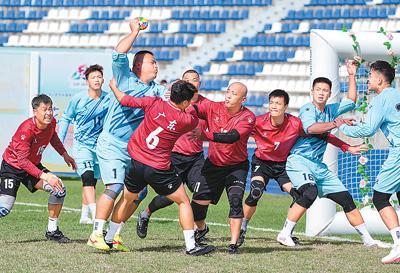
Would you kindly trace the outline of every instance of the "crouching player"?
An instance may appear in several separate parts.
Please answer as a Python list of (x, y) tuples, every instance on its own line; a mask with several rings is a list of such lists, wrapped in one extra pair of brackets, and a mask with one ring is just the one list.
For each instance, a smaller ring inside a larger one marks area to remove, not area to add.
[(55, 131), (56, 126), (56, 122), (53, 116), (53, 107), (51, 98), (43, 94), (32, 99), (33, 116), (22, 123), (14, 134), (10, 143), (4, 152), (0, 172), (0, 218), (7, 216), (10, 212), (15, 202), (20, 183), (23, 183), (28, 190), (33, 193), (38, 190), (49, 192), (48, 207), (48, 226), (45, 235), (47, 239), (56, 241), (60, 243), (66, 243), (71, 242), (69, 238), (65, 237), (58, 227), (57, 223), (59, 215), (61, 211), (66, 191), (62, 181), (48, 170), (40, 163), (43, 152), (49, 143), (53, 146), (60, 155), (64, 158), (65, 162), (75, 170), (76, 166), (74, 159), (69, 156)]

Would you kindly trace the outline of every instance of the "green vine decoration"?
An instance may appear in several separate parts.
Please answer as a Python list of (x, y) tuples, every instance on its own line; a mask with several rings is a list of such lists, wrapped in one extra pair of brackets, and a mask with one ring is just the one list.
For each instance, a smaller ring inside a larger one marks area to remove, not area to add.
[(381, 28), (378, 31), (378, 33), (380, 33), (384, 35), (386, 37), (387, 41), (386, 40), (383, 44), (386, 48), (387, 52), (385, 53), (391, 57), (390, 64), (395, 69), (400, 61), (400, 57), (395, 55), (395, 52), (393, 51), (391, 41), (393, 40), (393, 36), (391, 32), (389, 32), (385, 31), (383, 27), (379, 27)]

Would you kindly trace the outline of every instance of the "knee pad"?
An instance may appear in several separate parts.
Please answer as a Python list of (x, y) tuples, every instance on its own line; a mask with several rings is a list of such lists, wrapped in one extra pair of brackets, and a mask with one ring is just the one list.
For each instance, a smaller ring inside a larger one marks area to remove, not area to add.
[(250, 193), (246, 199), (245, 201), (246, 205), (247, 205), (251, 207), (257, 206), (257, 204), (261, 197), (263, 193), (265, 186), (265, 185), (262, 181), (258, 180), (255, 180), (251, 181)]
[(140, 191), (138, 195), (138, 199), (133, 202), (135, 203), (138, 207), (142, 200), (144, 200), (146, 198), (148, 191), (146, 186), (145, 188), (142, 188), (144, 189)]
[(244, 189), (238, 186), (232, 186), (228, 188), (228, 199), (230, 206), (229, 218), (242, 218), (244, 217), (242, 199), (243, 199)]
[[(62, 192), (54, 190), (52, 186), (46, 182), (43, 182), (43, 184), (42, 189), (47, 192), (51, 194), (50, 195), (49, 199), (56, 200), (52, 198), (51, 199), (52, 195), (54, 198), (60, 198), (64, 199), (64, 198), (66, 195), (66, 188), (62, 182), (61, 182), (63, 190)], [(60, 204), (58, 203), (49, 203), (52, 204)]]
[(374, 191), (373, 194), (373, 203), (377, 210), (379, 211), (384, 208), (391, 205), (389, 201), (391, 196), (391, 194), (384, 193), (376, 191)]
[(0, 218), (7, 216), (11, 211), (16, 199), (15, 197), (3, 194), (0, 194)]
[(298, 192), (300, 196), (295, 202), (299, 205), (307, 209), (311, 206), (317, 197), (318, 193), (317, 185), (308, 183), (302, 186), (298, 189)]
[(290, 190), (289, 194), (292, 198), (292, 202), (290, 206), (291, 207), (293, 206), (300, 197), (301, 196), (297, 190), (294, 187)]
[(148, 210), (149, 209), (151, 213), (153, 213), (158, 210), (168, 206), (172, 205), (174, 202), (169, 199), (166, 196), (158, 195), (157, 196), (153, 198), (153, 199), (148, 206)]
[(48, 200), (48, 204), (63, 204), (65, 195), (61, 197), (51, 194), (50, 193)]
[(85, 171), (81, 176), (82, 181), (83, 185), (83, 187), (87, 186), (91, 186), (95, 187), (97, 182), (97, 179), (94, 178), (94, 172), (92, 171)]
[(208, 205), (202, 205), (197, 203), (193, 201), (192, 200), (191, 205), (194, 217), (194, 221), (201, 221), (206, 219), (208, 209)]
[(123, 189), (124, 185), (123, 184), (115, 183), (107, 186), (109, 187), (104, 190), (104, 194), (111, 200), (115, 200)]
[(343, 209), (345, 213), (346, 213), (350, 212), (356, 208), (356, 206), (354, 202), (352, 197), (348, 191), (342, 191), (344, 192), (340, 192), (329, 194), (326, 197), (330, 199), (340, 205)]

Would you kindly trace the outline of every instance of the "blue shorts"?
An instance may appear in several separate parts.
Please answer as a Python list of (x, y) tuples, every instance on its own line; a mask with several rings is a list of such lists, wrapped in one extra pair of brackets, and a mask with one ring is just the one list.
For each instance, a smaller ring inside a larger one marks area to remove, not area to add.
[(97, 144), (96, 151), (99, 163), (102, 180), (105, 185), (112, 184), (124, 184), (125, 172), (130, 163), (131, 158), (127, 150), (127, 143), (120, 140), (106, 133), (101, 133), (98, 139)]
[(373, 187), (374, 190), (379, 192), (391, 194), (398, 192), (400, 192), (400, 147), (393, 147), (389, 149), (389, 154), (386, 160), (382, 166), (377, 178), (376, 182)]
[(319, 197), (323, 197), (328, 194), (346, 191), (348, 191), (341, 181), (328, 169), (327, 165), (321, 162), (314, 162), (306, 158), (296, 154), (292, 154), (287, 158), (286, 169), (287, 173), (294, 187), (298, 189), (303, 185), (311, 183), (317, 185)]
[(77, 165), (77, 172), (80, 176), (87, 171), (92, 171), (94, 172), (94, 176), (96, 179), (100, 179), (100, 171), (96, 153), (94, 148), (90, 148), (86, 146), (85, 146), (78, 142), (74, 142), (73, 149), (73, 153), (75, 161)]

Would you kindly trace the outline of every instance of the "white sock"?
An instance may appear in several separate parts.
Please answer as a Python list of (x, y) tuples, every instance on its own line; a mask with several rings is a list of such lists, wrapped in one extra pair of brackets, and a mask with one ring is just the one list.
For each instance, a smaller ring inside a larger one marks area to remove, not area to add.
[(118, 229), (117, 228), (116, 234), (120, 234), (121, 231), (124, 225), (124, 222), (121, 222)]
[(245, 230), (246, 231), (247, 230), (247, 226), (249, 221), (249, 219), (247, 219), (243, 218), (241, 226), (241, 230)]
[(297, 223), (297, 222), (290, 221), (289, 219), (286, 219), (284, 226), (281, 232), (282, 234), (286, 236), (290, 236), (292, 233)]
[(187, 251), (191, 250), (191, 249), (195, 248), (194, 230), (183, 230), (185, 240), (186, 248)]
[(82, 204), (81, 215), (81, 219), (85, 219), (89, 217), (89, 206), (84, 204)]
[(149, 212), (148, 214), (147, 210), (145, 210), (140, 213), (141, 215), (141, 217), (148, 218), (150, 217)]
[(395, 245), (396, 244), (400, 244), (400, 226), (395, 228), (394, 228), (390, 230), (390, 233), (393, 239)]
[(113, 241), (114, 237), (117, 232), (117, 231), (120, 227), (120, 223), (116, 223), (111, 221), (109, 223), (109, 228), (105, 237), (105, 241), (109, 243), (111, 243)]
[(98, 233), (96, 234), (101, 234), (103, 233), (104, 223), (105, 225), (105, 220), (99, 219), (95, 219), (94, 222), (93, 228), (93, 232)]
[(57, 226), (58, 218), (50, 218), (49, 216), (48, 221), (48, 226), (47, 230), (50, 232), (56, 231), (57, 230)]
[(364, 243), (368, 243), (373, 241), (374, 240), (369, 233), (365, 225), (365, 223), (362, 224), (357, 226), (354, 226), (354, 227), (361, 236)]
[(89, 211), (92, 217), (90, 218), (95, 219), (96, 211), (96, 203), (93, 203), (88, 205)]

